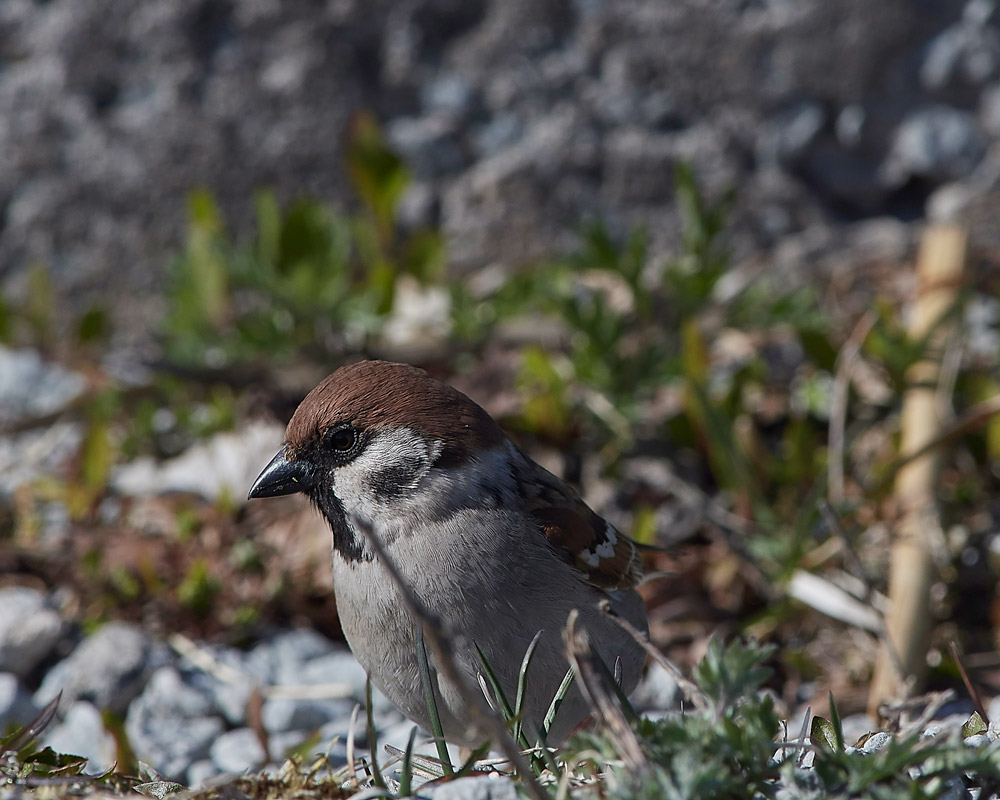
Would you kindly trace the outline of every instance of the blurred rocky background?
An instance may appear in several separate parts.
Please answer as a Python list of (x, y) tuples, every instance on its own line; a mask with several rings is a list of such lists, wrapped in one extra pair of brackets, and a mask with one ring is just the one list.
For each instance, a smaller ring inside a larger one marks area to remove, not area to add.
[[(341, 637), (330, 586), (328, 529), (297, 497), (246, 505), (248, 485), (281, 443), (284, 423), (307, 390), (342, 361), (380, 355), (421, 364), (481, 402), (534, 457), (578, 486), (593, 508), (640, 540), (684, 547), (646, 560), (669, 578), (644, 585), (653, 642), (689, 671), (711, 638), (749, 634), (778, 646), (767, 685), (792, 733), (835, 694), (852, 741), (873, 723), (863, 712), (878, 643), (895, 513), (890, 491), (899, 458), (900, 399), (926, 344), (907, 337), (918, 237), (931, 221), (958, 221), (969, 231), (968, 273), (941, 373), (947, 452), (937, 488), (943, 531), (935, 542), (928, 686), (959, 693), (935, 696), (931, 711), (959, 728), (973, 710), (949, 644), (959, 641), (996, 729), (1000, 688), (1000, 423), (990, 402), (1000, 393), (1000, 13), (989, 0), (0, 0), (0, 730), (29, 720), (62, 690), (63, 704), (42, 742), (134, 773), (136, 757), (188, 785), (325, 750), (334, 769), (347, 763), (350, 732), (362, 747), (371, 733), (351, 715), (365, 684)], [(654, 669), (641, 686), (636, 707), (660, 718), (679, 705), (674, 679)], [(373, 730), (403, 748), (411, 727), (376, 694)]]
[(237, 231), (249, 229), (252, 190), (271, 185), (282, 199), (306, 194), (343, 204), (351, 200), (343, 175), (345, 131), (354, 112), (374, 110), (391, 142), (416, 173), (400, 210), (403, 223), (441, 226), (454, 270), (499, 262), (520, 264), (566, 246), (583, 219), (600, 218), (619, 231), (647, 225), (656, 252), (668, 250), (678, 231), (671, 172), (680, 159), (691, 163), (706, 187), (739, 189), (732, 224), (738, 259), (779, 251), (808, 269), (817, 250), (848, 248), (865, 221), (884, 220), (878, 242), (889, 245), (902, 235), (897, 225), (933, 215), (967, 214), (984, 238), (993, 242), (1000, 129), (1000, 22), (993, 0), (826, 0), (624, 1), (578, 0), (186, 0), (139, 4), (128, 0), (4, 0), (0, 19), (0, 278), (16, 298), (32, 261), (48, 264), (60, 295), (115, 297), (114, 313), (140, 321), (156, 311), (166, 262), (184, 230), (184, 197), (195, 185), (210, 188)]

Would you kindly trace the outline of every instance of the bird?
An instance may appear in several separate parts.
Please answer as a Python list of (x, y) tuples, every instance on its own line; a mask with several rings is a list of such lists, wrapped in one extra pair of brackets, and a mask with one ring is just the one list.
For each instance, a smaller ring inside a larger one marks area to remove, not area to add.
[[(339, 618), (348, 645), (376, 687), (405, 714), (426, 730), (432, 730), (418, 659), (418, 628), (369, 536), (374, 536), (411, 590), (450, 638), (455, 668), (468, 687), (480, 685), (486, 659), (507, 698), (514, 699), (523, 657), (534, 637), (539, 637), (526, 679), (523, 709), (524, 729), (537, 731), (569, 667), (562, 636), (571, 610), (605, 665), (615, 665), (623, 692), (632, 692), (640, 679), (645, 653), (641, 645), (599, 607), (602, 602), (641, 631), (648, 632), (645, 606), (637, 590), (643, 572), (637, 544), (589, 508), (574, 489), (526, 455), (480, 405), (458, 390), (412, 365), (367, 359), (340, 367), (316, 386), (299, 405), (287, 425), (283, 446), (251, 485), (249, 499), (304, 493), (331, 527), (333, 588)], [(444, 739), (463, 748), (477, 747), (486, 737), (458, 688), (432, 656), (429, 665)], [(588, 703), (575, 685), (563, 701), (548, 732), (548, 743), (562, 743), (590, 714)]]

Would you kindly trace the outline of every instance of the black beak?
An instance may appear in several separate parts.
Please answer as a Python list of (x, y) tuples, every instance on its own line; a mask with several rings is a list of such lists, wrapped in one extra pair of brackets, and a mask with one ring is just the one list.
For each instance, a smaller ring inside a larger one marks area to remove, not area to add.
[(315, 485), (313, 466), (307, 462), (296, 460), (286, 460), (284, 449), (273, 458), (256, 479), (249, 492), (248, 499), (273, 497), (308, 491)]

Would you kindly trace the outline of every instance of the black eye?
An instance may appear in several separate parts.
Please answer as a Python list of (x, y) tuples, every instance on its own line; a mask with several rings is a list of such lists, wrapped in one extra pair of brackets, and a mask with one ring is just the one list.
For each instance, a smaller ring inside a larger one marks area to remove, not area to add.
[(341, 452), (346, 452), (351, 450), (356, 443), (357, 439), (356, 431), (350, 427), (344, 427), (333, 431), (327, 436), (329, 445), (332, 449)]

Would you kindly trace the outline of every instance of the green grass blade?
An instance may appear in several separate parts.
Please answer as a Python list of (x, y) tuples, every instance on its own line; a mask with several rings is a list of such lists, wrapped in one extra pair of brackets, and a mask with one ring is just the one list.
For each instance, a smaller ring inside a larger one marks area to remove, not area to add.
[(531, 745), (521, 727), (521, 717), (511, 706), (509, 701), (487, 659), (477, 644), (476, 649), (488, 684), (495, 697), (501, 715), (505, 722), (512, 730), (516, 727), (519, 734), (513, 739), (523, 751), (531, 749)]
[(446, 776), (453, 774), (454, 770), (443, 734), (436, 697), (431, 679), (430, 669), (422, 627), (418, 623), (416, 634), (418, 668), (427, 706), (431, 728), (431, 732), (434, 737), (436, 749)]
[(485, 742), (470, 753), (470, 756), (455, 774), (456, 778), (462, 777), (469, 774), (473, 769), (475, 765), (490, 749), (490, 742)]
[(522, 739), (522, 724), (527, 684), (527, 673), (543, 631), (539, 630), (534, 636), (526, 650), (521, 665), (518, 677), (514, 711), (516, 719), (513, 730), (513, 738), (520, 743)]
[(484, 654), (476, 643), (477, 653), (487, 681), (494, 696), (500, 712), (505, 722), (509, 724), (515, 717), (514, 711), (509, 702), (496, 676)]
[(575, 675), (574, 670), (570, 667), (566, 673), (551, 702), (544, 717), (541, 732), (541, 746), (545, 746), (545, 740), (550, 732), (558, 711), (561, 705), (572, 685)]
[(382, 775), (377, 762), (378, 742), (376, 729), (374, 723), (372, 704), (372, 685), (370, 677), (366, 678), (365, 698), (368, 741), (369, 741), (372, 779), (376, 787), (387, 790), (387, 785)]
[(843, 730), (840, 716), (831, 690), (829, 693), (830, 719), (832, 725), (835, 738), (835, 744), (837, 752), (844, 752), (844, 747)]
[(417, 728), (415, 727), (411, 730), (402, 763), (397, 796), (402, 797), (406, 797), (411, 794), (412, 772), (412, 763), (413, 749)]

